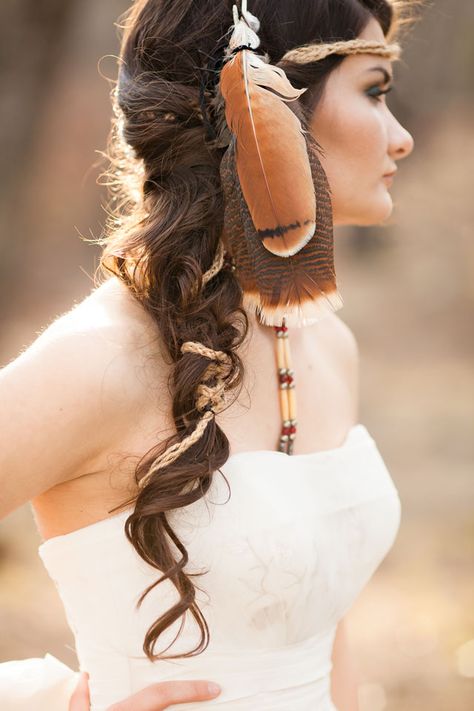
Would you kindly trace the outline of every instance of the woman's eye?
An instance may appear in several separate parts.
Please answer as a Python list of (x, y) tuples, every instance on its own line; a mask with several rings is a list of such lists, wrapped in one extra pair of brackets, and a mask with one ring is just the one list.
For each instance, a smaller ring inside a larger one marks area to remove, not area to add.
[(370, 89), (367, 93), (367, 95), (371, 98), (375, 99), (377, 101), (381, 102), (382, 100), (380, 97), (390, 92), (393, 88), (392, 86), (391, 86), (384, 90), (380, 89), (381, 88), (377, 86)]

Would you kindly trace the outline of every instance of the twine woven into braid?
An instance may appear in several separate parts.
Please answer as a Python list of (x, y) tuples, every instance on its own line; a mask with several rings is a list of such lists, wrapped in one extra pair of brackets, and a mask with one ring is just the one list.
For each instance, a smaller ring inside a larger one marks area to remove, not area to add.
[[(206, 357), (211, 361), (204, 374), (203, 381), (197, 386), (197, 396), (195, 406), (196, 410), (202, 414), (193, 432), (181, 441), (176, 443), (166, 450), (155, 460), (147, 473), (138, 483), (139, 490), (143, 488), (154, 473), (175, 461), (180, 455), (201, 438), (207, 426), (217, 413), (223, 410), (225, 406), (225, 390), (226, 384), (225, 379), (230, 373), (232, 365), (232, 358), (223, 351), (213, 349), (201, 343), (192, 341), (185, 341), (180, 348), (182, 353), (193, 353)], [(225, 262), (225, 252), (223, 243), (220, 239), (213, 263), (208, 271), (204, 273), (202, 278), (203, 286), (219, 272)], [(216, 381), (211, 386), (208, 381), (212, 379)]]
[(224, 263), (225, 253), (224, 245), (221, 239), (219, 241), (215, 257), (213, 263), (207, 272), (204, 273), (202, 279), (203, 286), (220, 271)]
[[(212, 279), (221, 269), (225, 261), (225, 249), (222, 240), (219, 241), (214, 260), (210, 268), (203, 274), (202, 279), (202, 287), (204, 287), (210, 279)], [(198, 290), (197, 284), (194, 288), (193, 297), (197, 296)]]
[(366, 53), (375, 54), (393, 60), (399, 59), (401, 52), (401, 47), (396, 43), (390, 44), (386, 44), (371, 40), (355, 39), (354, 40), (342, 41), (331, 43), (315, 43), (301, 46), (287, 52), (280, 61), (289, 61), (303, 64), (321, 60), (330, 55), (337, 54), (345, 55)]

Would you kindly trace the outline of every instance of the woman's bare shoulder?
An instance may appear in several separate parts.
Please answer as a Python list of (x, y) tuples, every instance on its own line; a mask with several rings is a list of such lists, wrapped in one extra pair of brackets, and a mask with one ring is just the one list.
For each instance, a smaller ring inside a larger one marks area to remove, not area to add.
[[(149, 380), (157, 387), (164, 370), (155, 367), (144, 345), (147, 341), (139, 312), (133, 317), (133, 304), (127, 301), (125, 294), (115, 298), (106, 295), (104, 286), (57, 318), (39, 334), (35, 340), (12, 361), (0, 370), (0, 467), (3, 496), (0, 516), (54, 487), (82, 476), (92, 470), (96, 462), (130, 431), (131, 423), (149, 414), (159, 400), (159, 395), (149, 387)], [(153, 372), (148, 381), (146, 375), (151, 361)]]
[(99, 368), (109, 362), (117, 368), (121, 366), (120, 378), (125, 378), (129, 386), (135, 385), (140, 399), (143, 395), (143, 373), (137, 378), (139, 365), (153, 370), (153, 383), (156, 373), (167, 371), (166, 358), (157, 324), (134, 297), (126, 285), (118, 277), (111, 277), (94, 287), (86, 297), (76, 303), (67, 311), (56, 318), (40, 335), (40, 339), (64, 339), (75, 337), (81, 343), (85, 356), (94, 354), (98, 355), (97, 364)]
[(72, 332), (92, 333), (108, 337), (111, 345), (116, 344), (125, 347), (143, 346), (147, 343), (152, 343), (158, 340), (158, 330), (152, 319), (133, 296), (127, 286), (118, 277), (111, 277), (92, 289), (86, 297), (76, 303), (67, 311), (55, 319), (44, 332), (46, 336), (55, 336)]
[(343, 364), (349, 365), (357, 362), (359, 358), (359, 346), (355, 334), (347, 323), (335, 312), (331, 312), (319, 322), (312, 327), (315, 338), (322, 342), (326, 350), (327, 354), (331, 359), (335, 358)]
[[(23, 489), (17, 485), (9, 503), (10, 510), (30, 499), (33, 503), (39, 530), (44, 537), (62, 534), (106, 517), (111, 504), (118, 504), (130, 494), (133, 464), (126, 459), (139, 457), (157, 442), (157, 432), (166, 431), (168, 406), (167, 372), (161, 359), (156, 327), (139, 303), (128, 292), (127, 287), (114, 280), (101, 285), (48, 326), (22, 357), (26, 365), (18, 364), (20, 372), (10, 379), (13, 385), (18, 382), (14, 399), (29, 402), (23, 415), (18, 414), (16, 428), (29, 433), (28, 460), (23, 456), (9, 463), (18, 483), (20, 472), (36, 472), (35, 482), (30, 475)], [(34, 430), (36, 437), (32, 446), (31, 438), (34, 425), (27, 416), (30, 411), (42, 425)], [(33, 390), (30, 381), (39, 383)]]
[(342, 320), (338, 314), (332, 312), (316, 326), (315, 333), (316, 341), (315, 346), (324, 352), (324, 360), (338, 381), (344, 385), (348, 392), (352, 410), (351, 421), (358, 422), (360, 366), (360, 354), (357, 339), (349, 325)]
[[(102, 362), (110, 361), (107, 374), (112, 384), (108, 391), (113, 393), (114, 388), (123, 391), (125, 398), (130, 398), (130, 407), (145, 408), (147, 400), (157, 402), (157, 394), (163, 387), (169, 372), (170, 363), (166, 362), (162, 341), (157, 324), (134, 297), (126, 285), (116, 277), (111, 277), (93, 290), (84, 300), (77, 304), (65, 316), (63, 325), (58, 322), (58, 328), (72, 329), (82, 333), (91, 343), (92, 347), (102, 351)], [(115, 379), (112, 372), (115, 367), (117, 372)]]

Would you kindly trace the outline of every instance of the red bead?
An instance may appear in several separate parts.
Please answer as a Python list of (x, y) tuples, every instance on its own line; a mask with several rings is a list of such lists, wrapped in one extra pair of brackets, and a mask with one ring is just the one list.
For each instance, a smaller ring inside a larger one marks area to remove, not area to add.
[(289, 434), (292, 433), (290, 434), (296, 433), (296, 426), (292, 425), (289, 429)]

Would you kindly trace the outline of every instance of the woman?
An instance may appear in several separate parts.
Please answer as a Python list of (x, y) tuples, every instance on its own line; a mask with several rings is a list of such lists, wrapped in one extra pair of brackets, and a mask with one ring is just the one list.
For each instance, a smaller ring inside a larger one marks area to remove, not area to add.
[[(353, 710), (357, 705), (344, 638), (344, 615), (392, 545), (399, 525), (399, 497), (372, 438), (357, 417), (357, 344), (351, 331), (333, 312), (341, 306), (332, 268), (331, 223), (367, 225), (382, 223), (393, 211), (389, 188), (398, 161), (411, 153), (414, 140), (389, 111), (384, 96), (390, 89), (400, 15), (388, 0), (343, 0), (335, 5), (323, 0), (255, 0), (250, 12), (225, 2), (139, 0), (128, 13), (122, 46), (110, 172), (124, 199), (109, 225), (101, 265), (114, 273), (78, 305), (47, 328), (31, 347), (1, 371), (2, 430), (2, 516), (31, 499), (43, 542), (39, 553), (59, 589), (75, 639), (82, 670), (89, 672), (92, 710), (200, 708), (203, 701), (229, 709)], [(262, 202), (259, 177), (249, 169), (249, 135), (257, 125), (261, 144), (253, 152), (269, 168), (267, 186), (284, 185), (292, 199), (281, 192), (277, 212), (297, 204), (316, 217), (279, 223), (255, 236)], [(70, 711), (89, 709), (89, 690), (84, 678), (69, 702)], [(291, 288), (303, 273), (321, 278), (314, 293)], [(271, 76), (298, 99), (268, 94)], [(285, 69), (278, 79), (252, 57), (267, 55), (267, 63)], [(216, 698), (193, 680), (214, 680), (222, 689)], [(283, 152), (292, 177), (275, 168)], [(275, 374), (276, 341), (280, 379)], [(261, 92), (254, 77), (262, 71)]]

